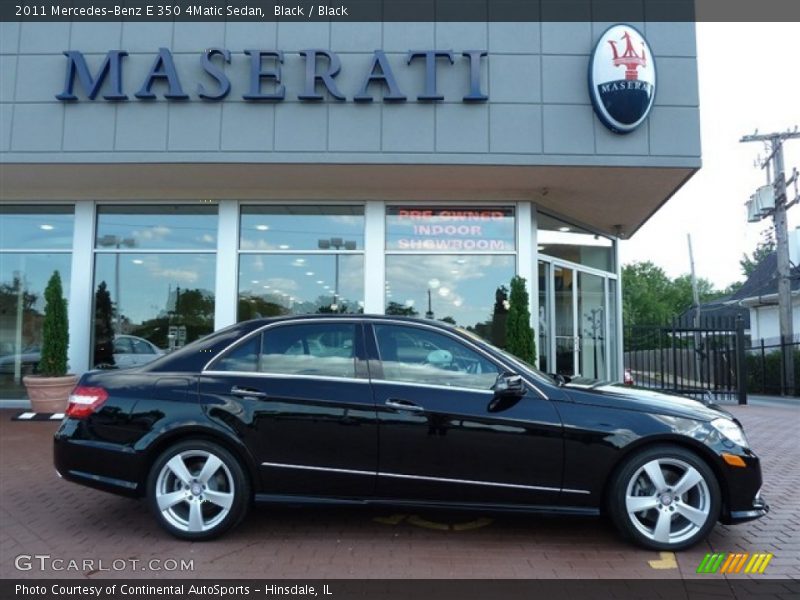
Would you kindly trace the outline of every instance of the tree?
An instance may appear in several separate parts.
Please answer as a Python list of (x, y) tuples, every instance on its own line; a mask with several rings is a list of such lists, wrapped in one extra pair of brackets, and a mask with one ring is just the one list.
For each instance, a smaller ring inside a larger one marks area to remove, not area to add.
[(64, 298), (61, 280), (59, 272), (55, 270), (50, 278), (45, 290), (45, 312), (42, 331), (43, 338), (41, 354), (39, 365), (39, 373), (45, 376), (54, 377), (64, 376), (67, 372), (67, 351), (69, 342), (67, 304)]
[(745, 253), (739, 263), (745, 278), (748, 278), (752, 273), (765, 258), (776, 251), (776, 245), (774, 237), (774, 230), (771, 226), (761, 231), (761, 239), (757, 244), (755, 249), (750, 256)]
[(509, 290), (505, 285), (501, 285), (496, 289), (495, 296), (495, 300), (491, 322), (489, 324), (490, 339), (493, 344), (502, 348), (507, 347), (507, 323), (509, 308)]
[(418, 316), (418, 311), (411, 306), (407, 306), (394, 301), (390, 301), (386, 307), (385, 314), (389, 315), (402, 316)]
[(531, 317), (529, 306), (529, 296), (525, 285), (526, 280), (518, 275), (511, 279), (509, 303), (506, 324), (506, 349), (512, 354), (530, 364), (535, 364), (536, 358), (536, 349), (534, 332), (530, 324)]
[[(693, 305), (693, 296), (691, 278), (687, 273), (671, 280), (661, 268), (648, 261), (625, 265), (622, 270), (623, 314), (623, 321), (626, 326), (662, 325), (682, 313)], [(700, 277), (697, 281), (699, 301), (703, 303), (724, 296), (726, 291), (717, 291), (710, 281)]]
[(115, 361), (113, 353), (113, 346), (114, 332), (112, 318), (113, 310), (111, 297), (105, 281), (101, 281), (97, 289), (95, 296), (94, 337), (95, 337), (94, 360), (94, 365), (114, 365)]
[(668, 300), (670, 296), (671, 281), (663, 270), (651, 262), (647, 261), (625, 265), (622, 270), (623, 320), (624, 324), (628, 326), (662, 324), (675, 315), (674, 308)]

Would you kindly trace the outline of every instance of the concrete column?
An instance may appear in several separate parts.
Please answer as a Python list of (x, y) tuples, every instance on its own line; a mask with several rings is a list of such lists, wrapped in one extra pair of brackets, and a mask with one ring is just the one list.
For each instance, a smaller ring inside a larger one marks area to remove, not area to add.
[(93, 254), (95, 235), (95, 202), (82, 201), (75, 203), (73, 244), (71, 260), (70, 289), (68, 301), (69, 334), (70, 338), (68, 350), (68, 367), (70, 372), (79, 375), (90, 369), (91, 348), (93, 333), (93, 300), (94, 292), (93, 281), (94, 265)]
[(236, 322), (238, 301), (238, 255), (239, 233), (239, 209), (238, 202), (234, 200), (220, 200), (218, 206), (218, 239), (216, 265), (215, 305), (215, 316), (214, 329), (218, 330)]
[(381, 201), (368, 201), (365, 206), (365, 248), (364, 271), (364, 312), (368, 314), (383, 314), (385, 306), (385, 203)]

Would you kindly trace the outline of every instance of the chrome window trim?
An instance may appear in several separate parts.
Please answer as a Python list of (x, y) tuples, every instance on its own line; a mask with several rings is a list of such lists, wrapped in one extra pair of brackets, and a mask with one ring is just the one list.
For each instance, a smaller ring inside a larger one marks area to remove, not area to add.
[(394, 385), (400, 385), (424, 388), (429, 388), (476, 393), (480, 393), (493, 396), (494, 392), (491, 390), (476, 388), (472, 388), (457, 386), (452, 386), (441, 384), (433, 384), (396, 380), (391, 380), (372, 378), (370, 381), (374, 383)]
[(589, 490), (582, 490), (540, 486), (471, 480), (402, 474), (398, 473), (389, 473), (383, 472), (303, 465), (288, 464), (284, 463), (262, 462), (261, 466), (280, 468), (317, 471), (362, 475), (380, 476), (403, 479), (411, 479), (437, 482), (487, 486), (542, 491), (561, 492), (579, 494), (591, 494)]
[[(201, 375), (210, 372), (209, 367), (212, 362), (235, 346), (273, 327), (296, 324), (315, 323), (366, 324), (373, 325), (386, 323), (403, 326), (416, 327), (434, 331), (451, 338), (457, 342), (463, 343), (493, 363), (498, 363), (509, 371), (516, 373), (517, 369), (512, 367), (507, 363), (486, 352), (470, 340), (455, 335), (445, 329), (429, 325), (423, 322), (404, 321), (392, 319), (374, 318), (362, 316), (358, 317), (336, 319), (324, 318), (299, 318), (268, 323), (250, 332), (241, 339), (231, 343), (209, 360), (201, 370)], [(526, 383), (545, 400), (549, 399), (530, 378), (522, 376)], [(481, 391), (471, 388), (464, 388), (470, 391)], [(457, 389), (446, 386), (445, 389)], [(367, 379), (356, 378), (360, 381)], [(403, 382), (388, 382), (392, 383), (405, 383)]]
[(369, 380), (365, 378), (325, 375), (290, 374), (276, 373), (269, 373), (245, 371), (220, 371), (211, 370), (203, 371), (200, 375), (224, 376), (231, 375), (247, 377), (256, 377), (274, 379), (293, 379), (312, 380), (335, 381), (339, 382), (343, 381), (347, 381), (355, 383), (369, 383)]
[[(517, 374), (517, 369), (509, 366), (509, 364), (501, 360), (486, 352), (470, 340), (461, 337), (453, 334), (448, 330), (427, 324), (423, 322), (401, 321), (389, 319), (373, 319), (365, 316), (364, 321), (372, 325), (388, 323), (403, 326), (423, 328), (436, 332), (449, 337), (458, 342), (463, 343), (494, 364), (498, 363), (506, 369)], [(530, 378), (523, 376), (524, 381), (544, 399), (548, 399), (546, 395), (532, 382)], [(388, 383), (404, 383), (391, 381)], [(476, 391), (475, 389), (469, 388), (470, 391)], [(375, 340), (376, 347), (378, 347), (377, 340)]]

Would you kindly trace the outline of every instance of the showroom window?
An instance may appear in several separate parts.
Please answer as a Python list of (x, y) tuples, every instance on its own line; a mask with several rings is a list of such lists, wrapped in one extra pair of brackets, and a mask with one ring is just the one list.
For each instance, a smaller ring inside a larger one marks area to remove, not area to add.
[[(217, 245), (217, 207), (213, 205), (166, 204), (142, 205), (102, 205), (98, 207), (95, 246), (93, 349), (92, 366), (104, 368), (121, 368), (142, 364), (214, 331), (216, 249)], [(150, 348), (151, 352), (136, 351)]]
[(505, 346), (505, 322), (508, 309), (509, 284), (516, 271), (516, 257), (515, 212), (513, 207), (495, 206), (412, 206), (387, 206), (386, 217), (386, 269), (385, 310), (387, 314), (423, 317), (460, 325), (500, 346)]
[(238, 320), (293, 314), (326, 313), (361, 313), (364, 306), (364, 205), (314, 205), (243, 205), (241, 209), (239, 254)]
[(73, 244), (74, 210), (73, 205), (1, 205), (0, 210), (0, 399), (21, 399), (26, 397), (21, 377), (37, 372), (40, 355), (45, 301), (44, 290), (54, 271), (58, 271), (62, 281), (64, 297), (68, 300), (71, 280), (71, 253)]

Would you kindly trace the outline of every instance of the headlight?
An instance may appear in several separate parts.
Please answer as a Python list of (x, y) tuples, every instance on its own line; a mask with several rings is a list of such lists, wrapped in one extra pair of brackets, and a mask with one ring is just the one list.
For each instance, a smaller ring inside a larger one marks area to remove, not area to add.
[(745, 435), (741, 427), (735, 422), (729, 419), (723, 418), (719, 418), (712, 421), (710, 424), (723, 436), (736, 444), (745, 448), (749, 448), (749, 445)]

